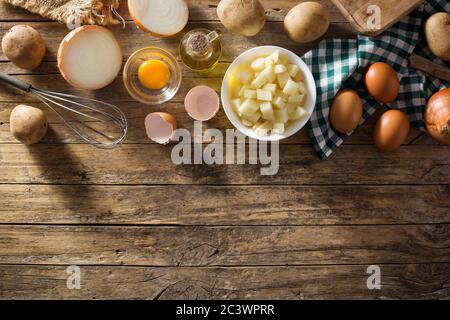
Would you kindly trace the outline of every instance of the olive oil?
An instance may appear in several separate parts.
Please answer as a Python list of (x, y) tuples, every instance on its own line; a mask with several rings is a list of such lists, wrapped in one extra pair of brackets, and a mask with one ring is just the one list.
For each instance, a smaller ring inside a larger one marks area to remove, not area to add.
[(207, 29), (194, 29), (187, 33), (183, 38), (180, 44), (179, 53), (180, 51), (180, 57), (183, 63), (190, 69), (197, 72), (207, 72), (212, 70), (218, 63), (222, 53), (222, 48), (220, 40), (221, 35), (219, 31), (211, 31)]

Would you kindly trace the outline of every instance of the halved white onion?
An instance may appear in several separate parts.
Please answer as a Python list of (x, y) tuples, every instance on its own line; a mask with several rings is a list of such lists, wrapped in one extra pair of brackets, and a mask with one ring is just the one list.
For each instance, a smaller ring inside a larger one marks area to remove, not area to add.
[(116, 78), (120, 71), (122, 63), (122, 52), (120, 46), (112, 32), (103, 27), (92, 25), (80, 27), (70, 32), (63, 40), (60, 45), (57, 56), (58, 62), (58, 67), (63, 77), (73, 86), (77, 88), (89, 90), (96, 90), (107, 86)]
[(185, 27), (188, 21), (189, 12), (187, 4), (185, 0), (128, 0), (128, 6), (130, 14), (136, 25), (145, 32), (148, 32), (155, 36), (164, 37), (175, 35)]

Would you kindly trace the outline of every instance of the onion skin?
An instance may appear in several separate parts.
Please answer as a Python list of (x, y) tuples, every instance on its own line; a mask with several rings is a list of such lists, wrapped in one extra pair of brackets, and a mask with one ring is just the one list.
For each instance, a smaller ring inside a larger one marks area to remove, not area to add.
[(443, 144), (450, 145), (450, 88), (446, 88), (435, 93), (428, 101), (424, 116), (427, 130), (430, 136)]

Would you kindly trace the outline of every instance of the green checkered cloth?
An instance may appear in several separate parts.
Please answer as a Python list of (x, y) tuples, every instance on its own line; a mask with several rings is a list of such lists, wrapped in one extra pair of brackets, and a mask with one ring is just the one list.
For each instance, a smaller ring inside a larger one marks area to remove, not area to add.
[(342, 88), (350, 88), (356, 90), (362, 99), (364, 110), (361, 125), (382, 105), (369, 96), (363, 85), (363, 75), (366, 69), (370, 64), (380, 61), (388, 63), (398, 72), (401, 79), (401, 85), (399, 97), (394, 103), (389, 104), (389, 108), (397, 108), (407, 113), (413, 126), (425, 131), (423, 115), (427, 99), (434, 93), (450, 84), (428, 76), (419, 71), (408, 68), (408, 57), (414, 52), (428, 59), (443, 65), (449, 65), (432, 54), (427, 47), (422, 35), (422, 24), (432, 13), (445, 11), (450, 13), (450, 0), (430, 0), (415, 11), (378, 37), (372, 38), (362, 35), (358, 35), (357, 39), (330, 39), (322, 41), (317, 47), (302, 57), (311, 70), (316, 81), (317, 93), (317, 101), (316, 106), (308, 125), (308, 130), (314, 144), (315, 149), (322, 159), (328, 158), (337, 147), (342, 144), (349, 135), (340, 133), (334, 130), (330, 124), (329, 119), (330, 106), (336, 93)]

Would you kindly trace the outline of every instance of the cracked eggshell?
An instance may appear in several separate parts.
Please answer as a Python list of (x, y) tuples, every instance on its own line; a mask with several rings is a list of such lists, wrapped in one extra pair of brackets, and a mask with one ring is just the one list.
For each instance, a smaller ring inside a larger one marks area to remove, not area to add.
[(153, 141), (160, 144), (168, 144), (173, 136), (177, 127), (177, 122), (175, 118), (171, 115), (167, 113), (163, 112), (155, 112), (147, 115), (145, 119), (145, 125), (147, 136)]

